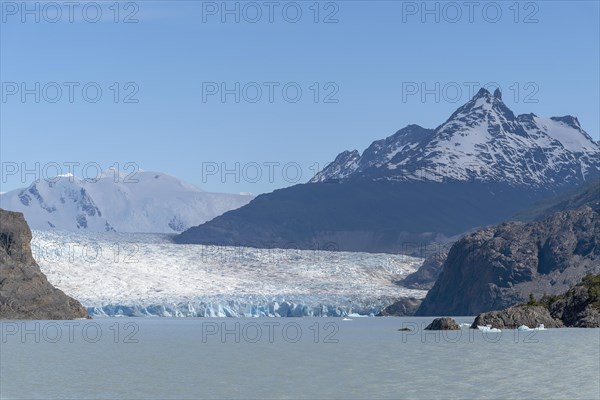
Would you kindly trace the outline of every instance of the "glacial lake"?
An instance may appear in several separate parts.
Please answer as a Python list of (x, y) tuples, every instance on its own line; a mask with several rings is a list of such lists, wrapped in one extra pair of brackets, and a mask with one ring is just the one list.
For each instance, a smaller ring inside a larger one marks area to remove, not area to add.
[[(355, 398), (411, 398), (421, 399), (444, 398), (592, 399), (600, 397), (600, 329), (552, 329), (529, 332), (505, 330), (499, 334), (467, 329), (451, 332), (426, 332), (422, 330), (433, 318), (353, 318), (350, 322), (339, 318), (100, 318), (76, 321), (1, 321), (0, 362), (0, 397), (24, 399), (136, 399)], [(474, 318), (460, 317), (456, 322), (471, 323)], [(411, 332), (397, 331), (403, 327), (412, 328)]]

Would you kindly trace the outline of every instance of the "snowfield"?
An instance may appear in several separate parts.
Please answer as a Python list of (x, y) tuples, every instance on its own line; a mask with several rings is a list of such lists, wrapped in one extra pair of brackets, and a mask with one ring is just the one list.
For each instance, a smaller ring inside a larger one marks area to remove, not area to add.
[(400, 255), (359, 253), (316, 250), (263, 249), (173, 244), (169, 235), (51, 231), (34, 230), (32, 244), (33, 255), (52, 284), (82, 302), (92, 315), (129, 316), (178, 316), (182, 317), (213, 316), (339, 316), (354, 314), (366, 315), (375, 314), (400, 297), (425, 297), (426, 291), (407, 289), (392, 283), (419, 268), (423, 259)]
[(244, 195), (206, 192), (190, 184), (164, 173), (140, 170), (130, 177), (109, 169), (98, 179), (81, 179), (69, 174), (63, 175), (50, 179), (40, 179), (32, 183), (28, 188), (13, 190), (0, 196), (0, 208), (23, 213), (31, 229), (105, 232), (109, 231), (124, 232), (167, 233), (177, 233), (210, 220), (228, 211), (244, 206), (254, 198), (252, 195)]

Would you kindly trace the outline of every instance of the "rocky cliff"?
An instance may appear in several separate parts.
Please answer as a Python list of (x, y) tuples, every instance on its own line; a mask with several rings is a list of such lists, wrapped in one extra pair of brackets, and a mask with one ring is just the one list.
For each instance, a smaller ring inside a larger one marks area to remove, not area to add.
[(77, 301), (51, 285), (33, 258), (30, 245), (32, 235), (22, 213), (10, 212), (0, 209), (0, 319), (66, 319), (87, 318), (88, 314), (84, 307)]
[(600, 209), (593, 203), (574, 210), (558, 212), (542, 220), (527, 223), (510, 222), (481, 230), (466, 236), (452, 246), (439, 277), (418, 310), (416, 315), (476, 315), (483, 312), (503, 309), (512, 305), (526, 301), (530, 293), (539, 297), (543, 294), (554, 295), (562, 293), (578, 282), (587, 274), (600, 272)]
[(570, 289), (565, 294), (556, 297), (546, 296), (540, 302), (548, 308), (553, 317), (562, 321), (566, 326), (575, 327), (600, 327), (600, 275), (593, 276), (589, 275), (584, 278), (583, 282)]

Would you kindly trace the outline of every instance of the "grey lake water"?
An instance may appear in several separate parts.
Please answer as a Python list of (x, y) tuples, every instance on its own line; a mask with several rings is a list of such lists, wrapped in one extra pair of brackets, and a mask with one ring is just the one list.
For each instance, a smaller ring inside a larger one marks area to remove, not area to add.
[[(600, 399), (600, 329), (550, 329), (543, 331), (525, 331), (505, 330), (495, 333), (464, 328), (460, 331), (440, 332), (422, 331), (433, 318), (353, 318), (350, 322), (339, 318), (257, 318), (253, 319), (197, 318), (99, 318), (94, 320), (68, 321), (1, 321), (0, 362), (0, 397), (26, 399), (143, 399), (352, 398), (370, 399), (389, 398), (431, 399), (436, 398)], [(474, 318), (456, 318), (457, 322), (470, 323)], [(397, 331), (403, 327), (411, 328), (410, 332)]]

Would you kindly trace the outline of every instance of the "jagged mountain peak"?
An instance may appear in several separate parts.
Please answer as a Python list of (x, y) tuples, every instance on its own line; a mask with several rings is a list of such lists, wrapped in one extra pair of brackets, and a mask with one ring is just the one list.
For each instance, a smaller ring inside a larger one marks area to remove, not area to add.
[(502, 96), (500, 88), (496, 88), (493, 93), (493, 95), (488, 89), (481, 87), (477, 92), (472, 98), (471, 100), (476, 100), (480, 98), (484, 98), (490, 100), (490, 101), (497, 100), (502, 100)]
[(483, 98), (496, 99), (501, 100), (502, 96), (501, 91), (499, 87), (494, 90), (493, 95), (487, 88), (481, 87), (478, 91), (473, 97), (473, 99), (479, 98)]
[(311, 182), (355, 179), (409, 181), (475, 181), (537, 187), (582, 183), (590, 177), (600, 175), (600, 146), (581, 127), (577, 118), (569, 115), (561, 117), (541, 118), (532, 113), (517, 116), (504, 104), (499, 88), (492, 94), (483, 87), (467, 102), (456, 110), (445, 122), (434, 129), (428, 129), (415, 125), (409, 125), (387, 138), (375, 141), (359, 156), (358, 152), (343, 153), (314, 177)]
[[(460, 119), (467, 120), (482, 120), (492, 118), (501, 119), (509, 121), (515, 120), (516, 118), (513, 112), (503, 103), (500, 89), (495, 89), (493, 96), (486, 88), (481, 88), (469, 101), (455, 111), (445, 123)], [(488, 117), (491, 113), (492, 117)]]

